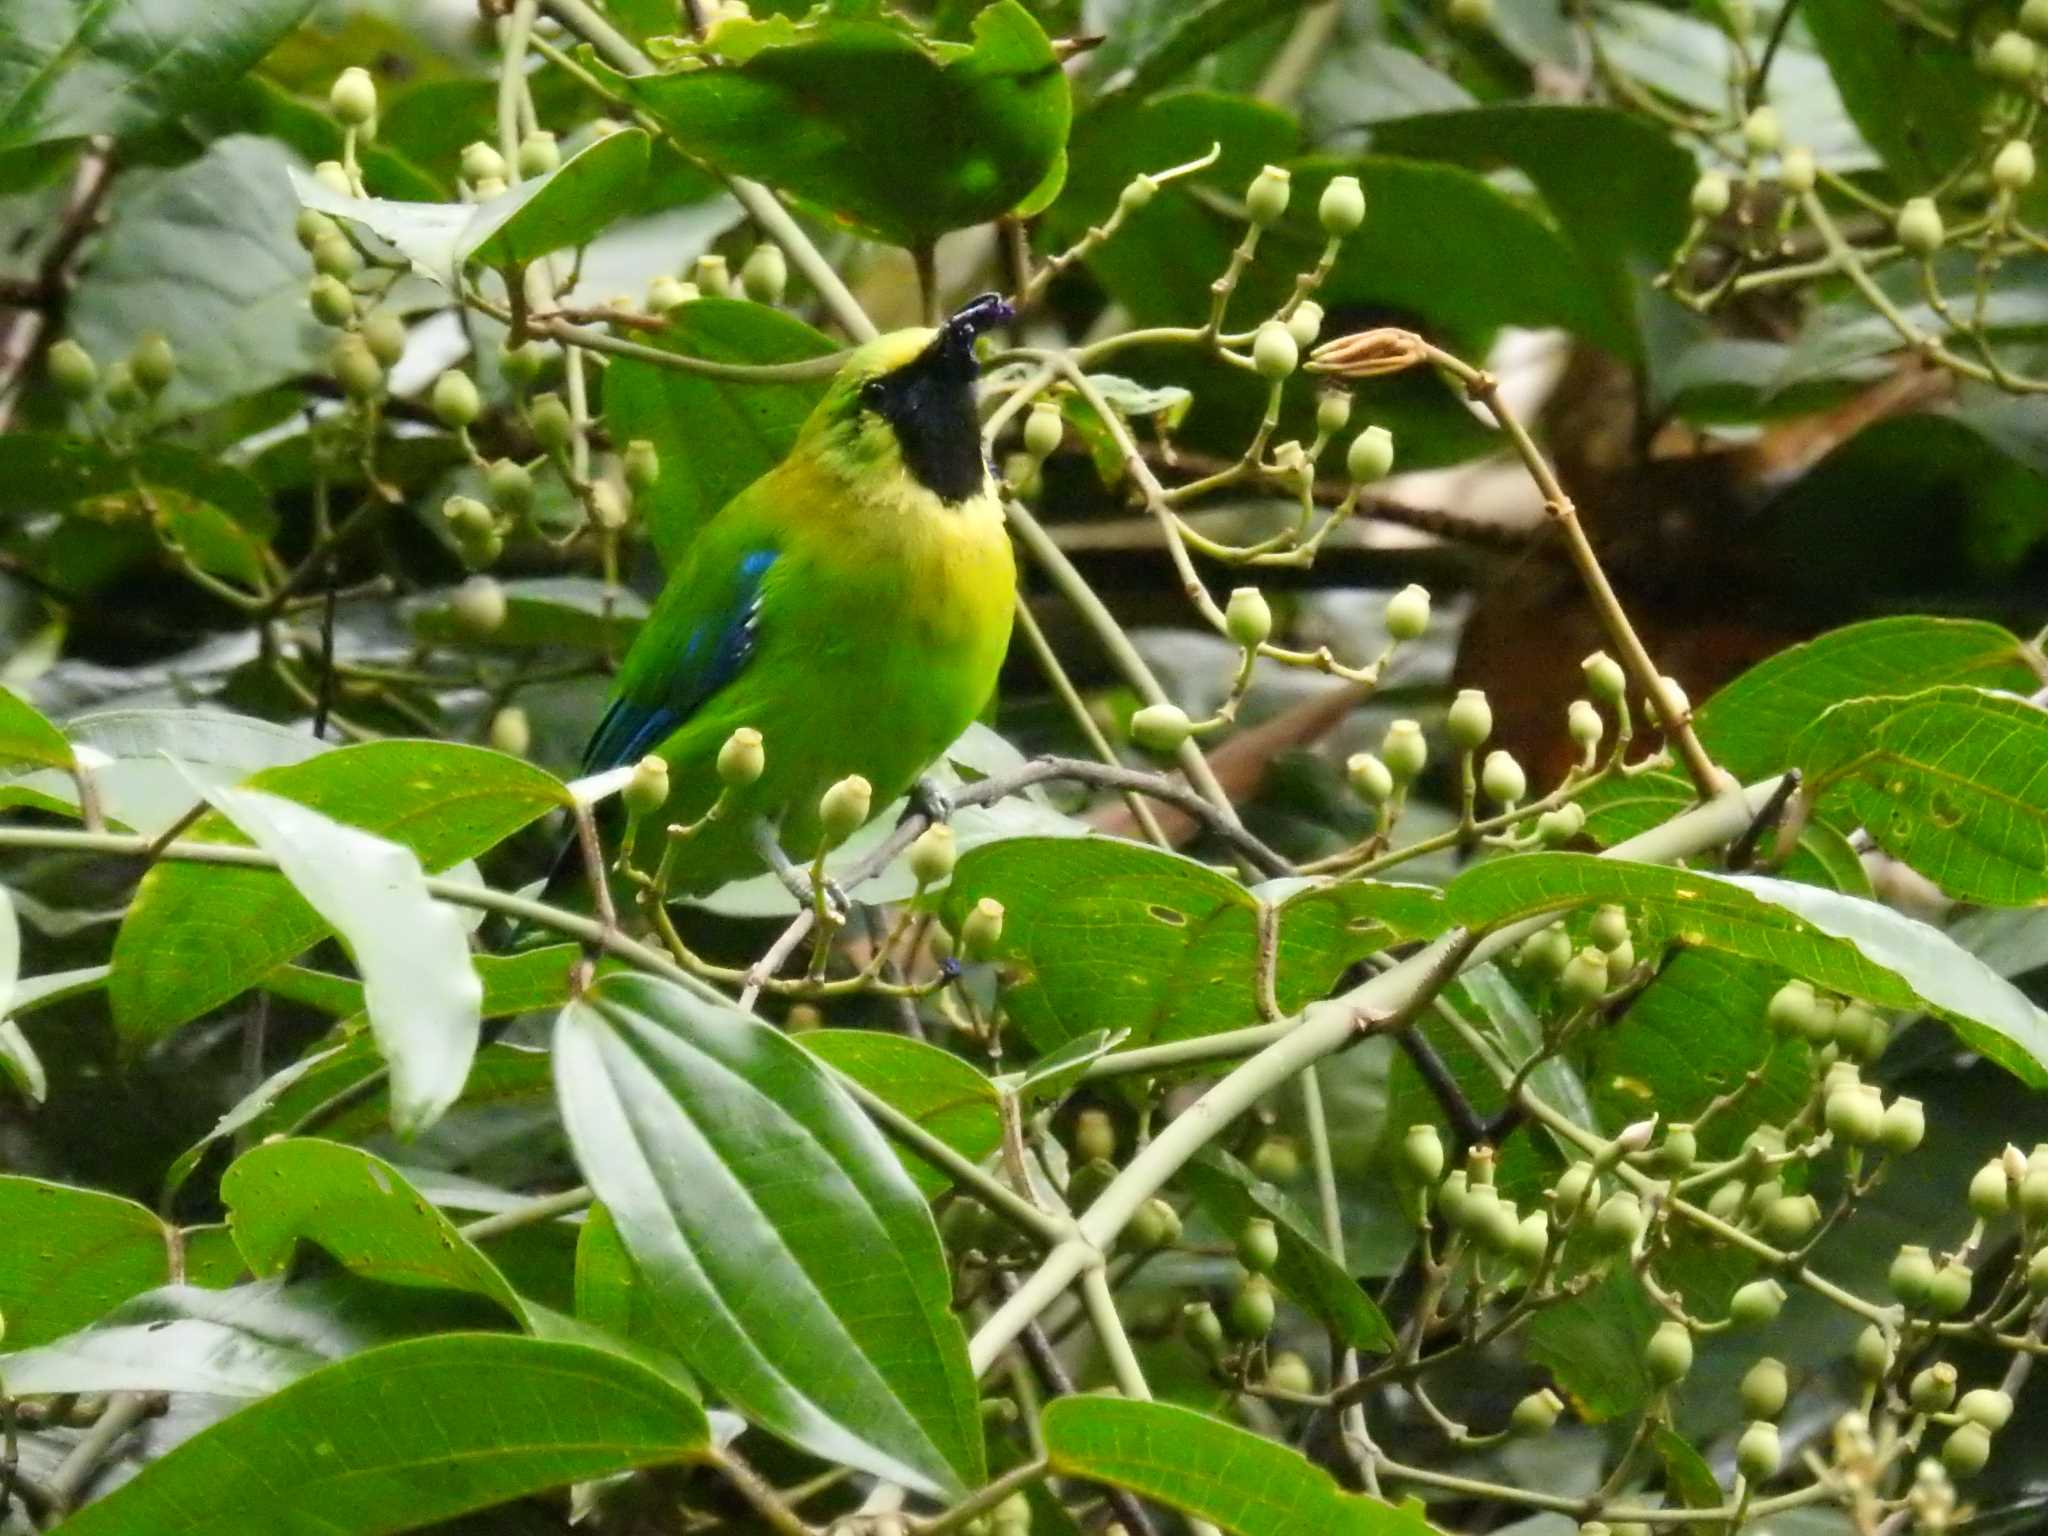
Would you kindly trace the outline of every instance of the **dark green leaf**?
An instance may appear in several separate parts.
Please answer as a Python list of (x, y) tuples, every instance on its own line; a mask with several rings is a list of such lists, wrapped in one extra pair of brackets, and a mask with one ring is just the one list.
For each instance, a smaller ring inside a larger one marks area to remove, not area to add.
[(982, 1437), (963, 1333), (952, 1312), (944, 1260), (929, 1212), (885, 1142), (810, 1056), (774, 1029), (646, 976), (613, 975), (563, 1011), (553, 1052), (562, 1112), (577, 1159), (661, 1304), (689, 1318), (678, 1343), (689, 1365), (753, 1420), (816, 1453), (930, 1490), (972, 1486), (982, 1477)]
[(648, 135), (637, 129), (625, 129), (596, 140), (544, 176), (524, 182), (498, 198), (478, 206), (457, 250), (458, 263), (476, 262), (495, 267), (522, 266), (554, 251), (584, 245), (629, 207), (646, 174), (649, 146)]
[(680, 1357), (676, 1337), (685, 1331), (686, 1319), (673, 1308), (661, 1306), (635, 1268), (608, 1210), (599, 1202), (589, 1208), (578, 1234), (574, 1273), (574, 1313), (581, 1322), (620, 1343), (694, 1395), (694, 1381)]
[(12, 0), (0, 27), (0, 151), (51, 141), (105, 134), (120, 138), (150, 126), (242, 76), (313, 8), (310, 0), (91, 0)]
[[(11, 775), (38, 768), (49, 768), (69, 773), (73, 765), (72, 747), (61, 732), (30, 705), (10, 690), (0, 689), (0, 773)], [(7, 446), (25, 433), (0, 439), (0, 453), (4, 453)]]
[(1394, 1341), (1394, 1333), (1379, 1308), (1325, 1246), (1308, 1217), (1285, 1192), (1263, 1180), (1226, 1152), (1211, 1148), (1186, 1165), (1178, 1178), (1221, 1233), (1234, 1236), (1252, 1217), (1271, 1219), (1279, 1240), (1279, 1256), (1272, 1279), (1292, 1299), (1331, 1327), (1350, 1348), (1373, 1351), (1388, 1349)]
[(1461, 874), (1447, 892), (1451, 913), (1460, 923), (1479, 928), (1599, 901), (1639, 908), (1654, 923), (1656, 940), (1714, 949), (1784, 967), (1816, 984), (1884, 1007), (1927, 1010), (1949, 1022), (1968, 1044), (2031, 1084), (2048, 1086), (2048, 1019), (2018, 991), (1936, 929), (1872, 902), (1786, 881), (1749, 876), (1720, 876), (1579, 854), (1556, 853), (1497, 858)]
[(1078, 1395), (1052, 1402), (1041, 1417), (1046, 1448), (1055, 1473), (1120, 1486), (1220, 1526), (1232, 1536), (1432, 1536), (1432, 1529), (1414, 1504), (1394, 1507), (1373, 1498), (1342, 1492), (1329, 1474), (1292, 1449), (1264, 1437), (1182, 1407)]
[(1169, 11), (1170, 21), (1162, 27), (1131, 26), (1139, 52), (1102, 85), (1102, 98), (1120, 95), (1140, 100), (1177, 78), (1205, 58), (1240, 37), (1248, 29), (1275, 21), (1299, 9), (1305, 0), (1195, 0)]
[(2035, 682), (2017, 637), (1999, 625), (1977, 620), (1900, 616), (1851, 625), (1782, 652), (1742, 674), (1698, 707), (1695, 724), (1701, 739), (1719, 763), (1747, 781), (1790, 767), (1792, 741), (1829, 707), (1861, 696), (1907, 694), (1944, 684), (1968, 684), (1983, 688), (2029, 690)]
[[(909, 1117), (969, 1161), (978, 1163), (994, 1150), (1000, 1139), (999, 1095), (991, 1080), (952, 1053), (907, 1037), (872, 1031), (836, 1029), (809, 1032), (799, 1039), (812, 1054)], [(951, 1186), (952, 1178), (904, 1146), (895, 1147), (909, 1175), (928, 1199)]]
[(1827, 710), (1793, 742), (1792, 757), (1806, 775), (1805, 793), (1836, 820), (1862, 825), (1886, 852), (1908, 864), (1956, 899), (2005, 906), (2029, 906), (2048, 900), (2048, 713), (2020, 698), (1970, 687), (1941, 687), (1907, 697), (1855, 699)]
[(1662, 1316), (1631, 1271), (1617, 1267), (1585, 1295), (1539, 1312), (1529, 1325), (1528, 1348), (1531, 1360), (1548, 1367), (1578, 1416), (1594, 1424), (1633, 1412), (1646, 1401), (1653, 1387), (1642, 1359), (1648, 1339)]
[(973, 46), (931, 42), (900, 21), (882, 19), (742, 20), (721, 24), (706, 47), (711, 65), (662, 75), (610, 78), (611, 83), (668, 127), (688, 150), (727, 171), (753, 177), (818, 204), (885, 241), (920, 246), (951, 230), (988, 221), (1058, 187), (1070, 111), (1068, 84), (1044, 32), (1016, 0), (1001, 0), (975, 16)]
[(587, 1346), (507, 1336), (456, 1336), (411, 1341), (367, 1352), (316, 1372), (194, 1437), (67, 1522), (71, 1536), (266, 1536), (299, 1526), (358, 1536), (401, 1531), (560, 1486), (636, 1468), (690, 1459), (708, 1445), (708, 1429), (699, 1405), (643, 1366)]
[(1913, 17), (1870, 9), (1856, 0), (1807, 0), (1800, 18), (1826, 62), (1848, 113), (1866, 141), (1882, 155), (1897, 187), (1906, 192), (1923, 190), (1979, 151), (1982, 143), (1982, 118), (1997, 89), (1972, 59), (1969, 41), (1941, 39)]
[(136, 1203), (107, 1194), (24, 1177), (0, 1177), (0, 1279), (0, 1316), (5, 1319), (7, 1345), (17, 1349), (40, 1344), (88, 1323), (124, 1300), (166, 1282), (170, 1274), (169, 1247), (173, 1234), (155, 1215)]
[[(802, 423), (829, 384), (827, 378), (740, 384), (620, 357), (613, 362), (606, 381), (607, 422), (619, 443), (643, 438), (653, 444), (660, 458), (660, 478), (641, 502), (653, 540), (665, 564), (673, 567), (698, 529), (733, 496), (788, 455)], [(684, 305), (653, 343), (681, 354), (719, 362), (758, 364), (793, 362), (826, 356), (836, 349), (830, 339), (792, 316), (744, 301), (707, 299)]]

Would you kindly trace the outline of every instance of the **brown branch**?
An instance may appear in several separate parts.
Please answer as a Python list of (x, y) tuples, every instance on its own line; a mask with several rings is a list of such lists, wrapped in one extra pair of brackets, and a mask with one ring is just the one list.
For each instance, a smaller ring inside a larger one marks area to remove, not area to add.
[(104, 199), (113, 175), (112, 141), (102, 137), (91, 140), (80, 157), (55, 234), (26, 293), (9, 294), (8, 303), (19, 305), (0, 337), (0, 431), (6, 431), (23, 390), (24, 380), (48, 332), (51, 316), (71, 290), (83, 244), (98, 224)]

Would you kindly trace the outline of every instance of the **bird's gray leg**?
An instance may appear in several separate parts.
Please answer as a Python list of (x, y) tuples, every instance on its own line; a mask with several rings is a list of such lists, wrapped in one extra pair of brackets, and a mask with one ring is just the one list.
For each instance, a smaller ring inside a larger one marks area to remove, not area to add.
[(930, 823), (937, 824), (950, 820), (954, 807), (951, 792), (932, 777), (927, 775), (916, 780), (909, 793), (905, 814), (922, 814)]
[[(799, 905), (808, 908), (814, 900), (813, 882), (809, 870), (795, 863), (780, 843), (776, 824), (767, 817), (759, 817), (753, 823), (752, 836), (754, 847)], [(835, 882), (826, 880), (823, 894), (838, 923), (844, 924), (852, 909), (848, 898)]]

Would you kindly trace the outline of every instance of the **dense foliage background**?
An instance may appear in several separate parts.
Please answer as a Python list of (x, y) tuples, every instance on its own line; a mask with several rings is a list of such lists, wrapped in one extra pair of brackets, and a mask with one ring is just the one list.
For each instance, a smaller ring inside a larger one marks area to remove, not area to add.
[[(2048, 5), (1951, 0), (942, 0), (941, 4), (488, 0), (479, 8), (270, 0), (8, 0), (0, 19), (0, 1532), (553, 1531), (1240, 1532), (2023, 1529), (2040, 1519), (2043, 1413), (2025, 1386), (2047, 1329), (2048, 677), (2048, 207), (2037, 175)], [(845, 346), (988, 291), (1020, 311), (987, 346), (985, 414), (1024, 574), (1018, 633), (990, 715), (949, 753), (950, 832), (897, 805), (816, 860), (851, 903), (800, 906), (769, 873), (684, 902), (643, 877), (540, 883), (579, 816), (610, 857), (667, 834), (572, 768), (651, 596), (706, 517), (785, 454)]]

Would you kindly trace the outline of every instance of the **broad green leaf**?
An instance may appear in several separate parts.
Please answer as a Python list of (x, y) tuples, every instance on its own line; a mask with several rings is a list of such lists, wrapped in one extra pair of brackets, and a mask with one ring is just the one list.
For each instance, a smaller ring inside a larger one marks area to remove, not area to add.
[(1578, 1417), (1597, 1424), (1636, 1411), (1648, 1398), (1653, 1386), (1643, 1362), (1646, 1343), (1662, 1316), (1631, 1271), (1617, 1266), (1587, 1293), (1560, 1305), (1541, 1309), (1530, 1323), (1527, 1337), (1530, 1359), (1548, 1368)]
[(683, 1319), (673, 1308), (659, 1305), (649, 1287), (636, 1270), (608, 1210), (599, 1202), (589, 1207), (578, 1233), (574, 1271), (574, 1304), (576, 1318), (602, 1335), (617, 1340), (694, 1394), (694, 1381), (678, 1354), (675, 1336)]
[(601, 71), (610, 83), (666, 126), (691, 153), (731, 173), (749, 176), (806, 199), (885, 241), (922, 246), (947, 231), (985, 222), (1056, 189), (1063, 168), (1070, 109), (1068, 82), (1043, 31), (1017, 0), (1000, 0), (975, 16), (972, 46), (927, 40), (905, 23), (885, 18), (745, 19), (722, 23), (705, 46), (705, 66), (630, 78)]
[(703, 1412), (695, 1402), (646, 1368), (588, 1346), (508, 1336), (457, 1335), (412, 1341), (365, 1352), (314, 1373), (200, 1433), (67, 1521), (68, 1536), (263, 1536), (298, 1528), (364, 1536), (406, 1530), (564, 1485), (642, 1467), (690, 1460), (709, 1444)]
[(2035, 681), (2018, 638), (1999, 625), (1975, 620), (1900, 615), (1851, 625), (1778, 653), (1713, 694), (1696, 712), (1695, 729), (1715, 760), (1746, 781), (1790, 767), (1792, 742), (1828, 708), (1848, 700), (1873, 695), (1902, 695), (1945, 684), (1965, 684), (1994, 689), (2030, 690)]
[[(698, 529), (731, 498), (786, 457), (803, 421), (827, 388), (828, 378), (740, 384), (626, 358), (615, 359), (606, 377), (606, 421), (617, 442), (643, 439), (655, 445), (661, 467), (658, 482), (639, 502), (663, 564), (673, 568)], [(683, 305), (651, 343), (664, 349), (717, 362), (755, 365), (796, 362), (830, 355), (836, 348), (830, 339), (799, 320), (768, 307), (737, 300), (705, 299)]]
[(1145, 26), (1138, 17), (1125, 16), (1127, 26), (1118, 28), (1112, 43), (1134, 48), (1133, 55), (1101, 83), (1100, 99), (1119, 95), (1141, 100), (1179, 77), (1201, 61), (1241, 37), (1248, 30), (1275, 22), (1301, 8), (1305, 0), (1195, 0), (1169, 9), (1165, 26)]
[(312, 0), (11, 0), (0, 26), (0, 150), (102, 134), (121, 139), (157, 123), (243, 76), (312, 9)]
[[(943, 907), (954, 928), (978, 899), (993, 896), (1007, 913), (999, 953), (1009, 975), (1005, 1002), (1014, 1021), (1042, 1051), (1097, 1030), (1126, 1031), (1127, 1047), (1195, 1037), (1259, 1021), (1256, 972), (1263, 901), (1234, 880), (1188, 858), (1117, 840), (1025, 838), (982, 845), (962, 855)], [(1433, 934), (1444, 925), (1439, 895), (1425, 888), (1360, 881), (1296, 890), (1278, 905), (1275, 992), (1283, 1013), (1325, 994), (1349, 964), (1396, 941)]]
[[(413, 630), (423, 641), (524, 651), (556, 648), (622, 655), (635, 637), (648, 612), (646, 601), (628, 588), (612, 588), (585, 576), (511, 578), (500, 583), (507, 601), (505, 621), (480, 638), (456, 616), (451, 594), (443, 594), (412, 610)], [(623, 360), (616, 360), (607, 376), (608, 393), (616, 389)], [(615, 398), (608, 402), (607, 419), (616, 429), (618, 406)], [(673, 466), (675, 474), (689, 473), (690, 465)], [(670, 465), (664, 461), (663, 482), (669, 478)]]
[(1880, 1007), (1930, 1011), (1951, 1024), (1969, 1045), (2034, 1086), (2048, 1086), (2048, 1019), (2016, 989), (1937, 930), (1873, 902), (1787, 881), (1751, 876), (1722, 876), (1580, 854), (1556, 853), (1497, 858), (1465, 872), (1448, 889), (1448, 904), (1455, 921), (1486, 929), (1518, 918), (1605, 901), (1641, 910), (1654, 926), (1645, 936), (1761, 960)]
[(982, 1436), (963, 1334), (952, 1312), (945, 1264), (930, 1213), (888, 1146), (815, 1060), (776, 1030), (650, 977), (613, 974), (564, 1010), (555, 1034), (554, 1057), (562, 1116), (579, 1163), (662, 1306), (680, 1314), (675, 1343), (692, 1369), (752, 1420), (814, 1453), (925, 1489), (945, 1492), (978, 1483), (982, 1475)]
[[(1696, 802), (1690, 782), (1673, 774), (1652, 772), (1600, 781), (1578, 798), (1586, 812), (1585, 835), (1599, 846), (1608, 847), (1642, 833), (1678, 815)], [(1870, 880), (1857, 853), (1841, 831), (1826, 822), (1811, 819), (1801, 828), (1798, 842), (1777, 867), (1783, 877), (1866, 897), (1871, 894)]]
[[(10, 775), (37, 768), (55, 769), (68, 774), (73, 764), (72, 748), (61, 732), (30, 705), (11, 690), (0, 689), (0, 772)], [(17, 434), (13, 437), (0, 438), (0, 455), (4, 455), (8, 445), (24, 434)]]
[(1792, 743), (1792, 758), (1807, 776), (1803, 791), (1836, 820), (1863, 826), (1884, 851), (1911, 866), (1955, 899), (2004, 906), (2029, 906), (2048, 900), (2048, 714), (2024, 699), (1969, 687), (1941, 687), (1906, 697), (1856, 699), (1827, 710)]
[(169, 417), (204, 410), (320, 369), (331, 344), (331, 333), (315, 321), (305, 303), (311, 261), (292, 239), (297, 205), (287, 177), (292, 157), (272, 140), (236, 134), (214, 142), (200, 159), (173, 170), (125, 172), (105, 230), (67, 308), (69, 331), (96, 358), (124, 357), (144, 332), (161, 331), (173, 346), (179, 368), (154, 409)]
[(1395, 1336), (1381, 1310), (1324, 1244), (1309, 1218), (1284, 1191), (1263, 1180), (1230, 1154), (1211, 1147), (1183, 1168), (1178, 1180), (1221, 1232), (1233, 1236), (1254, 1216), (1271, 1220), (1279, 1239), (1279, 1256), (1272, 1279), (1288, 1296), (1331, 1327), (1350, 1348), (1373, 1351), (1391, 1348)]
[(404, 1135), (433, 1125), (460, 1094), (478, 1043), (483, 988), (472, 965), (465, 928), (456, 911), (428, 895), (418, 857), (409, 849), (342, 825), (294, 801), (253, 789), (215, 788), (207, 795), (213, 805), (273, 858), (299, 895), (341, 937), (363, 977), (369, 1025), (391, 1072), (393, 1124)]
[(1982, 147), (1982, 118), (1998, 89), (1973, 60), (1968, 39), (1942, 40), (1911, 16), (1871, 10), (1857, 0), (1809, 0), (1801, 8), (1801, 21), (1827, 64), (1848, 113), (1866, 141), (1880, 153), (1897, 187), (1908, 193), (1930, 186)]
[[(999, 1094), (992, 1080), (956, 1055), (915, 1039), (868, 1030), (830, 1029), (802, 1034), (799, 1042), (816, 1057), (900, 1111), (971, 1162), (979, 1162), (994, 1150), (1000, 1139)], [(906, 1170), (928, 1200), (952, 1185), (952, 1178), (905, 1146), (895, 1145)]]
[(367, 1278), (396, 1285), (472, 1292), (498, 1303), (514, 1320), (525, 1320), (521, 1303), (497, 1268), (389, 1164), (359, 1149), (317, 1139), (293, 1138), (257, 1146), (237, 1160), (221, 1178), (221, 1196), (236, 1243), (253, 1274), (262, 1277), (284, 1273), (300, 1240), (316, 1244), (345, 1267)]
[(1183, 1407), (1076, 1395), (1050, 1403), (1040, 1420), (1047, 1453), (1057, 1474), (1123, 1487), (1216, 1525), (1235, 1536), (1432, 1536), (1432, 1529), (1414, 1504), (1398, 1507), (1342, 1491), (1329, 1474), (1286, 1445)]
[(32, 1346), (60, 1336), (95, 1319), (120, 1302), (169, 1280), (171, 1231), (155, 1215), (134, 1202), (108, 1194), (30, 1178), (0, 1177), (0, 1293), (0, 1317), (5, 1317), (6, 1343), (15, 1349)]
[[(110, 999), (118, 1032), (129, 1049), (138, 1048), (247, 990), (327, 935), (331, 924), (278, 873), (171, 862), (157, 865), (145, 875), (115, 943)], [(566, 789), (546, 771), (502, 754), (453, 743), (393, 740), (340, 748), (304, 763), (258, 772), (247, 780), (249, 788), (284, 798), (411, 850), (427, 873), (437, 873), (491, 848), (541, 815), (566, 803)], [(234, 840), (235, 834), (217, 816), (207, 816), (186, 834), (195, 839)]]

